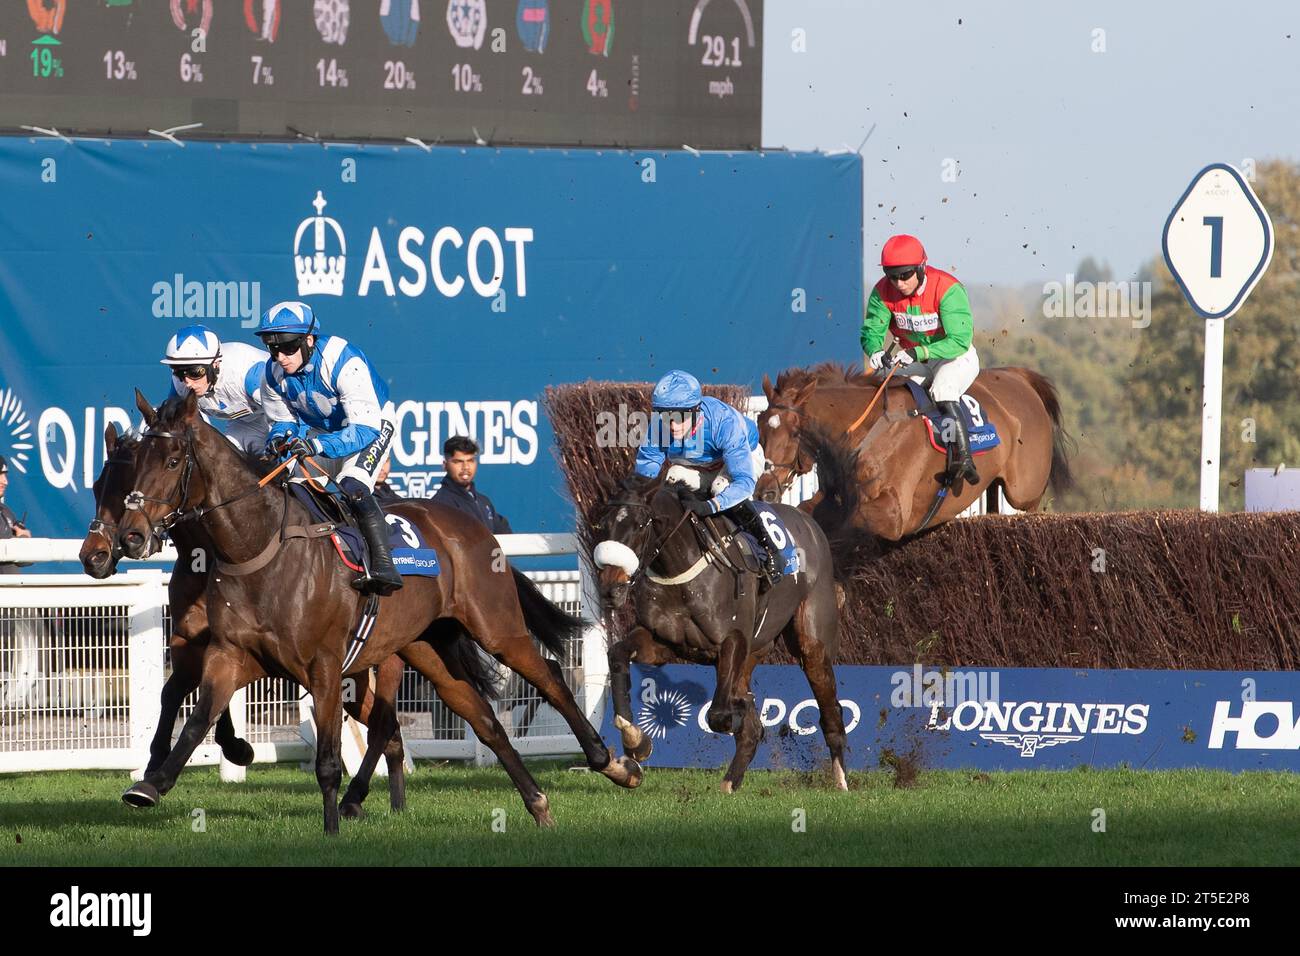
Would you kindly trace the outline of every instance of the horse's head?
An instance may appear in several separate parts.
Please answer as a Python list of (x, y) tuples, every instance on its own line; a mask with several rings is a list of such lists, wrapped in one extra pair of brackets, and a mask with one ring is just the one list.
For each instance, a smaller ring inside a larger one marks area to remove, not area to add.
[(669, 467), (668, 463), (655, 478), (632, 475), (623, 482), (618, 493), (610, 500), (595, 529), (599, 541), (592, 553), (598, 572), (599, 589), (603, 600), (615, 607), (622, 607), (626, 602), (633, 578), (654, 558), (684, 511), (674, 486), (664, 482)]
[(135, 455), (135, 486), (126, 496), (116, 541), (123, 553), (133, 558), (144, 558), (160, 549), (163, 534), (187, 511), (203, 501), (204, 490), (195, 455), (195, 447), (204, 425), (198, 412), (196, 395), (189, 391), (185, 397), (172, 396), (156, 412), (137, 388), (136, 403), (144, 418), (146, 427)]
[(759, 416), (759, 439), (765, 454), (765, 470), (756, 483), (755, 497), (762, 501), (777, 502), (793, 482), (796, 476), (808, 473), (813, 466), (803, 449), (800, 439), (807, 402), (817, 388), (817, 379), (793, 379), (782, 373), (774, 387), (766, 374), (763, 379), (763, 388), (769, 407)]
[(81, 547), (79, 557), (86, 574), (99, 579), (106, 578), (114, 574), (122, 552), (116, 538), (119, 523), (125, 510), (124, 498), (135, 482), (134, 456), (139, 443), (137, 439), (121, 437), (113, 424), (106, 426), (104, 437), (107, 458), (93, 486), (95, 513)]

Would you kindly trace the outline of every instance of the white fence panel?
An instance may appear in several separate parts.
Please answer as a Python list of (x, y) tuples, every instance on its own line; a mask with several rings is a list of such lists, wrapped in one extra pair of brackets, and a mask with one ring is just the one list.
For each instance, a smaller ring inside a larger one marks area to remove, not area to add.
[[(80, 574), (0, 575), (0, 772), (63, 769), (139, 769), (144, 765), (156, 724), (162, 686), (170, 671), (168, 644), (172, 625), (164, 571), (134, 569), (101, 582)], [(566, 680), (589, 718), (599, 722), (607, 676), (604, 636), (596, 615), (588, 613), (572, 535), (526, 534), (499, 537), (506, 555), (574, 555), (573, 569), (529, 573), (549, 599), (585, 619), (583, 634), (559, 657)], [(236, 728), (254, 748), (256, 762), (310, 759), (313, 755), (300, 730), (301, 708), (311, 700), (290, 680), (271, 678), (250, 684), (231, 704)], [(408, 666), (399, 689), (397, 705), (406, 748), (414, 757), (487, 760), (491, 756), (460, 719), (444, 705), (424, 678)], [(575, 754), (580, 750), (568, 727), (531, 686), (503, 668), (503, 692), (497, 715), (522, 755)], [(0, 540), (0, 560), (75, 561), (81, 541), (40, 539)], [(220, 751), (209, 735), (190, 763), (218, 764)], [(183, 704), (173, 739), (194, 707), (195, 694)], [(223, 763), (223, 779), (242, 779), (242, 769)]]

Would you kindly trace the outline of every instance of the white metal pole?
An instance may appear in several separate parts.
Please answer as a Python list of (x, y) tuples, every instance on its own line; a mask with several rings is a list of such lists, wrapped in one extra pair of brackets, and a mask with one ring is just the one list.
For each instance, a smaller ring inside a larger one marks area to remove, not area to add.
[(1202, 511), (1215, 512), (1219, 510), (1220, 444), (1221, 433), (1222, 376), (1225, 318), (1205, 319), (1205, 354), (1203, 384), (1203, 411), (1201, 457), (1200, 507)]

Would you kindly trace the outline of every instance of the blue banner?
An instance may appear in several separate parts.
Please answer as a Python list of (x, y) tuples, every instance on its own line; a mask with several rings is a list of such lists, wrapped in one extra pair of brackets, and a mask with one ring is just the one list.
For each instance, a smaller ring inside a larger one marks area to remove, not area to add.
[(587, 379), (652, 380), (674, 366), (692, 370), (705, 382), (757, 384), (763, 374), (791, 365), (856, 356), (862, 301), (862, 164), (856, 155), (652, 152), (231, 143), (0, 138), (0, 450), (12, 463), (8, 502), (38, 536), (81, 536), (91, 513), (90, 486), (104, 459), (103, 428), (138, 423), (132, 387), (155, 399), (169, 387), (159, 360), (167, 339), (179, 326), (202, 322), (225, 339), (250, 342), (259, 311), (284, 298), (311, 302), (327, 332), (342, 335), (364, 350), (388, 385), (397, 421), (390, 484), (413, 498), (431, 495), (443, 477), (441, 442), (454, 434), (470, 434), (482, 447), (478, 482), (519, 530), (571, 531), (572, 522), (539, 399), (546, 385)]
[[(1147, 769), (1203, 767), (1233, 770), (1262, 769), (1300, 771), (1300, 674), (1293, 672), (1253, 672), (1021, 669), (930, 670), (919, 667), (839, 666), (836, 671), (852, 769), (871, 769), (899, 757), (926, 768), (999, 770), (1126, 766)], [(734, 739), (707, 729), (707, 710), (715, 687), (713, 670), (702, 666), (674, 665), (657, 668), (633, 667), (633, 719), (654, 742), (650, 767), (719, 767), (731, 761)], [(753, 768), (812, 770), (830, 759), (818, 722), (821, 714), (803, 672), (795, 666), (759, 666), (750, 685), (765, 732)], [(608, 703), (602, 731), (607, 742), (622, 752)]]

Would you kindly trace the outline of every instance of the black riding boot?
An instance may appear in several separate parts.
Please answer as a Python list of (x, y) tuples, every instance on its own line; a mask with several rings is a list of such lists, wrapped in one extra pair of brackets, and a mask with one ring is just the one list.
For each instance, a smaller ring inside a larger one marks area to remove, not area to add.
[(960, 493), (960, 484), (963, 479), (973, 486), (979, 483), (979, 475), (970, 451), (969, 440), (964, 423), (956, 402), (935, 403), (945, 417), (952, 420), (954, 424), (954, 437), (952, 442), (947, 443), (948, 455), (947, 471), (950, 477), (956, 479), (955, 490)]
[(747, 499), (734, 507), (732, 514), (736, 515), (742, 527), (756, 538), (763, 550), (763, 570), (761, 590), (766, 590), (777, 583), (783, 576), (783, 569), (778, 563), (779, 549), (775, 545), (765, 524), (752, 499)]
[(388, 528), (380, 506), (369, 491), (352, 492), (347, 496), (369, 549), (369, 560), (364, 575), (353, 582), (353, 586), (364, 593), (389, 594), (403, 586), (402, 578), (394, 566), (390, 548)]

